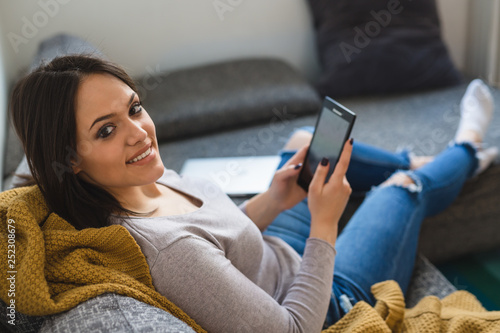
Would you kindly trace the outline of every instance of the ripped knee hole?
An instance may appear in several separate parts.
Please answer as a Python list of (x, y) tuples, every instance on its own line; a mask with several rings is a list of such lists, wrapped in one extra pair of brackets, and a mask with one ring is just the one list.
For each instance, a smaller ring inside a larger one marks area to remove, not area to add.
[(399, 172), (394, 174), (383, 183), (382, 182), (382, 186), (399, 186), (407, 188), (413, 187), (417, 185), (413, 179), (407, 174), (402, 172)]

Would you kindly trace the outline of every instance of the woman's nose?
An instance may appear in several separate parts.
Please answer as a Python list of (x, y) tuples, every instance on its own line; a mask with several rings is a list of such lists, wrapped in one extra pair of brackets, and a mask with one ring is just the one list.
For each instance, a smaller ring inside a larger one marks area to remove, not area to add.
[(141, 123), (136, 121), (130, 120), (128, 128), (129, 128), (127, 135), (127, 144), (131, 145), (135, 145), (139, 142), (143, 142), (147, 137), (147, 131), (142, 127)]

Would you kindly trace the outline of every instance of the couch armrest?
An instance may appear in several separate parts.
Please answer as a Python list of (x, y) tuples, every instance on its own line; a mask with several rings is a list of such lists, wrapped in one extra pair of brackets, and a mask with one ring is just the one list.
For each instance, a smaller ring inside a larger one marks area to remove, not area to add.
[(491, 167), (478, 177), (472, 179), (467, 182), (459, 196), (445, 212), (426, 219), (422, 226), (420, 237), (419, 251), (434, 263), (444, 262), (468, 254), (491, 250), (500, 247), (499, 219), (500, 215), (499, 194), (498, 187), (500, 183), (500, 164)]

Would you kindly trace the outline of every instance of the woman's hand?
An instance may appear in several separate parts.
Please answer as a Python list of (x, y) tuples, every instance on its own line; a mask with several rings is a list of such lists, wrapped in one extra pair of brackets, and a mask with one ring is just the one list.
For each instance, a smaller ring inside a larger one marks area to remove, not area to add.
[(291, 208), (297, 204), (305, 198), (307, 194), (297, 183), (297, 179), (308, 148), (308, 146), (304, 146), (293, 155), (275, 174), (268, 190), (267, 191), (269, 195), (269, 199), (273, 200), (277, 208), (280, 212)]
[(345, 176), (349, 165), (352, 151), (352, 139), (346, 142), (341, 156), (329, 181), (325, 185), (325, 181), (329, 168), (329, 160), (323, 160), (318, 167), (309, 186), (308, 199), (308, 204), (311, 214), (311, 224), (310, 237), (314, 237), (326, 240), (334, 247), (337, 236), (338, 228), (338, 223), (347, 203), (352, 190)]

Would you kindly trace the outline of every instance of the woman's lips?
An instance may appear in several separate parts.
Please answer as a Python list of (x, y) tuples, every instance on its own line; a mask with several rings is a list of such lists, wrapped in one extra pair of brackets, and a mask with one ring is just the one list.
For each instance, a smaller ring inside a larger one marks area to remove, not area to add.
[(145, 157), (134, 162), (129, 161), (128, 163), (127, 161), (127, 165), (132, 166), (140, 166), (145, 165), (152, 161), (156, 159), (156, 154), (157, 156), (156, 150), (152, 147), (151, 147), (144, 153), (148, 153)]
[(133, 164), (138, 162), (149, 156), (153, 150), (152, 144), (150, 143), (151, 144), (147, 145), (139, 150), (136, 154), (132, 155), (134, 156), (127, 161), (126, 160), (126, 164)]
[(132, 164), (137, 162), (145, 158), (150, 155), (152, 151), (150, 146), (146, 151), (133, 159), (127, 162), (127, 164)]

